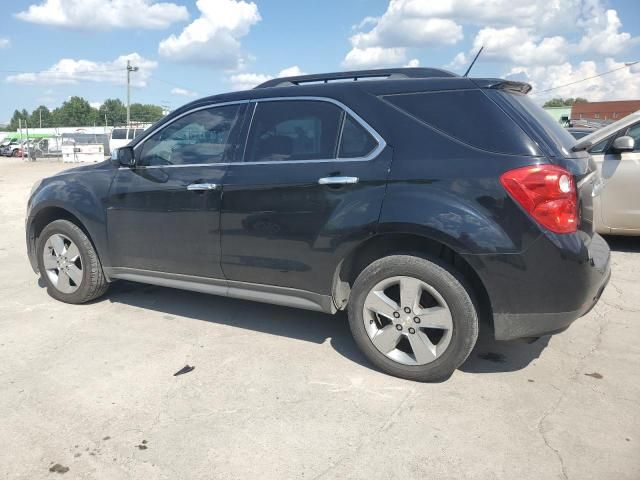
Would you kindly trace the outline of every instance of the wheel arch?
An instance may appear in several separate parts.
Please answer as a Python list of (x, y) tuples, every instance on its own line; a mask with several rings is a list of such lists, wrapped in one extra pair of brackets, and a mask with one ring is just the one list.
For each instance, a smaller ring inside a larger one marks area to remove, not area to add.
[(492, 310), (490, 298), (482, 280), (474, 268), (455, 250), (445, 243), (422, 234), (411, 232), (386, 232), (371, 237), (354, 248), (342, 259), (335, 272), (332, 293), (336, 308), (340, 310), (345, 309), (348, 303), (351, 287), (360, 272), (375, 260), (394, 254), (407, 253), (419, 253), (438, 258), (456, 269), (467, 281), (472, 289), (478, 309), (479, 318), (492, 324)]
[(57, 205), (49, 205), (38, 210), (35, 214), (30, 217), (27, 227), (27, 243), (29, 259), (34, 272), (38, 273), (38, 264), (36, 254), (36, 247), (38, 239), (43, 229), (52, 222), (58, 220), (66, 220), (74, 224), (82, 230), (89, 239), (96, 251), (98, 251), (91, 234), (79, 216), (68, 209)]

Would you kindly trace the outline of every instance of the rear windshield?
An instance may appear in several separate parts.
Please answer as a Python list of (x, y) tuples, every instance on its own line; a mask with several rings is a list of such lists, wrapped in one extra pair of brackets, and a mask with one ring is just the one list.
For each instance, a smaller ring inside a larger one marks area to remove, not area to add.
[(384, 96), (384, 99), (419, 120), (446, 134), (474, 147), (492, 152), (521, 155), (539, 155), (536, 146), (526, 134), (506, 113), (480, 90), (447, 91), (416, 93)]
[(572, 147), (576, 144), (576, 139), (551, 116), (527, 96), (523, 94), (499, 90), (492, 91), (513, 106), (528, 122), (531, 127), (537, 127), (543, 130), (542, 134), (548, 139), (555, 143), (549, 147), (559, 147), (564, 156), (570, 156)]

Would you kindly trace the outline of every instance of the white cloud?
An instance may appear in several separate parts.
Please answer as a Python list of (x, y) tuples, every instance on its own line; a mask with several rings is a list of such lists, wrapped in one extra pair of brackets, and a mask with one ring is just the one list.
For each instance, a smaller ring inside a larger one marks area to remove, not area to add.
[(99, 101), (95, 101), (93, 102), (89, 102), (89, 104), (92, 108), (99, 109), (103, 102)]
[(198, 96), (198, 93), (194, 91), (188, 89), (177, 87), (176, 87), (171, 90), (171, 94), (181, 96), (191, 97), (195, 97)]
[(455, 44), (463, 38), (462, 27), (452, 20), (431, 15), (429, 4), (439, 2), (417, 2), (413, 0), (391, 0), (387, 10), (381, 17), (366, 17), (355, 29), (360, 30), (372, 25), (369, 31), (358, 31), (349, 38), (352, 48), (347, 54), (342, 63), (346, 68), (366, 68), (383, 67), (404, 64), (407, 60), (406, 55), (408, 47), (425, 47), (437, 45), (448, 45)]
[[(568, 62), (557, 65), (525, 67), (514, 67), (506, 77), (529, 82), (534, 87), (530, 95), (540, 103), (552, 97), (584, 97), (591, 101), (626, 99), (635, 99), (640, 98), (640, 64), (625, 68), (625, 64), (608, 57), (601, 64), (591, 61), (584, 61), (574, 65)], [(574, 82), (616, 69), (617, 71), (598, 77), (575, 83)], [(543, 91), (551, 88), (555, 89), (548, 92)]]
[(126, 64), (129, 59), (132, 65), (139, 67), (139, 70), (131, 74), (131, 85), (139, 87), (145, 86), (152, 72), (157, 66), (157, 62), (145, 58), (136, 53), (120, 56), (113, 61), (99, 62), (88, 60), (62, 59), (46, 70), (38, 72), (16, 74), (6, 77), (6, 81), (10, 83), (41, 84), (51, 85), (56, 84), (74, 84), (81, 81), (96, 82), (103, 82), (115, 84), (126, 84)]
[(233, 90), (247, 90), (251, 89), (257, 85), (265, 82), (273, 78), (272, 76), (266, 74), (244, 73), (232, 75), (230, 78)]
[(414, 59), (409, 60), (405, 66), (406, 67), (413, 68), (418, 67), (420, 66), (420, 62), (419, 59), (414, 58)]
[(279, 72), (277, 76), (280, 77), (287, 77), (305, 75), (305, 72), (302, 71), (299, 66), (295, 65), (284, 69)]
[(599, 54), (606, 55), (611, 55), (618, 54), (633, 43), (637, 42), (628, 32), (620, 32), (622, 24), (615, 10), (607, 10), (605, 11), (601, 8), (595, 8), (596, 13), (583, 24), (585, 28), (585, 34), (581, 40), (579, 46), (582, 51), (592, 51)]
[(453, 59), (452, 61), (445, 66), (445, 68), (454, 70), (458, 70), (469, 63), (469, 59), (468, 59), (466, 54), (460, 51)]
[(560, 65), (569, 61), (572, 56), (593, 54), (606, 55), (617, 55), (639, 41), (624, 30), (617, 11), (604, 8), (605, 0), (390, 0), (386, 11), (379, 17), (367, 17), (359, 24), (353, 27), (354, 32), (349, 39), (352, 47), (343, 60), (344, 67), (366, 68), (406, 65), (408, 56), (424, 49), (457, 44), (462, 40), (468, 28), (476, 30), (472, 48), (459, 54), (445, 67), (457, 70), (467, 65), (480, 47), (485, 46), (481, 60), (512, 66), (525, 67)]
[(24, 21), (41, 24), (67, 27), (86, 30), (91, 29), (107, 30), (114, 28), (136, 28), (159, 29), (168, 27), (172, 22), (188, 20), (188, 12), (186, 7), (172, 3), (161, 2), (157, 3), (153, 0), (44, 0), (43, 2), (29, 6), (27, 10), (17, 13), (16, 17)]
[(384, 15), (377, 23), (370, 32), (355, 33), (350, 40), (354, 48), (363, 48), (381, 46), (385, 47), (426, 46), (433, 45), (454, 44), (463, 38), (462, 27), (449, 19), (411, 17), (404, 17), (397, 15)]
[(227, 69), (238, 69), (246, 62), (247, 56), (241, 49), (240, 39), (249, 33), (251, 27), (261, 20), (257, 5), (243, 0), (197, 0), (196, 5), (201, 15), (184, 29), (179, 35), (172, 35), (160, 42), (158, 52), (163, 56), (177, 62), (190, 63), (201, 63)]
[(9, 47), (11, 43), (9, 39), (0, 37), (0, 49), (8, 48)]
[(274, 78), (286, 77), (303, 75), (306, 73), (301, 70), (299, 66), (295, 65), (284, 69), (279, 72), (277, 76), (273, 76), (268, 74), (244, 73), (231, 75), (230, 80), (233, 90), (248, 90), (253, 88), (258, 85)]
[(560, 36), (547, 37), (540, 39), (532, 35), (529, 29), (521, 28), (513, 26), (499, 29), (489, 27), (481, 29), (474, 39), (472, 51), (476, 51), (483, 45), (482, 59), (516, 63), (522, 65), (557, 64), (564, 62), (569, 49), (569, 45), (566, 39)]
[(344, 67), (358, 69), (371, 68), (388, 67), (401, 64), (406, 62), (406, 48), (394, 48), (374, 47), (360, 48), (354, 47), (346, 56), (342, 63)]

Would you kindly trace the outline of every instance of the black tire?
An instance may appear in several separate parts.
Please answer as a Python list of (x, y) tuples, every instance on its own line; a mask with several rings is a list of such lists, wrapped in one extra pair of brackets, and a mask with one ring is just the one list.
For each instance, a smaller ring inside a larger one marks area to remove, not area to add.
[[(38, 236), (36, 252), (39, 270), (42, 280), (46, 284), (48, 294), (52, 297), (65, 303), (78, 304), (86, 303), (103, 295), (107, 290), (109, 285), (104, 275), (99, 258), (91, 242), (85, 233), (75, 224), (66, 220), (56, 220), (47, 225)], [(77, 289), (71, 293), (63, 293), (56, 288), (45, 271), (43, 254), (46, 242), (53, 234), (61, 234), (73, 241), (79, 250), (82, 267), (82, 279)]]
[[(478, 316), (471, 289), (460, 274), (451, 267), (438, 259), (404, 254), (388, 256), (375, 261), (363, 270), (354, 282), (348, 305), (348, 314), (351, 331), (358, 346), (371, 362), (385, 372), (404, 379), (426, 382), (441, 381), (447, 379), (468, 357), (475, 345), (478, 335)], [(453, 326), (450, 342), (443, 353), (430, 363), (422, 365), (405, 365), (389, 358), (375, 347), (365, 329), (363, 314), (365, 300), (370, 290), (380, 282), (393, 276), (410, 276), (425, 282), (437, 291), (446, 302), (450, 310)]]

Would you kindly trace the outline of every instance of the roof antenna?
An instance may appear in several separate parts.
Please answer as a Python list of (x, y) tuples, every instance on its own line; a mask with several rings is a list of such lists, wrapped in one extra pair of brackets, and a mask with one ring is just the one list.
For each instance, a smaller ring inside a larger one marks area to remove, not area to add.
[(467, 70), (463, 76), (466, 77), (467, 77), (470, 71), (483, 50), (484, 46), (481, 46), (481, 47), (474, 58)]

